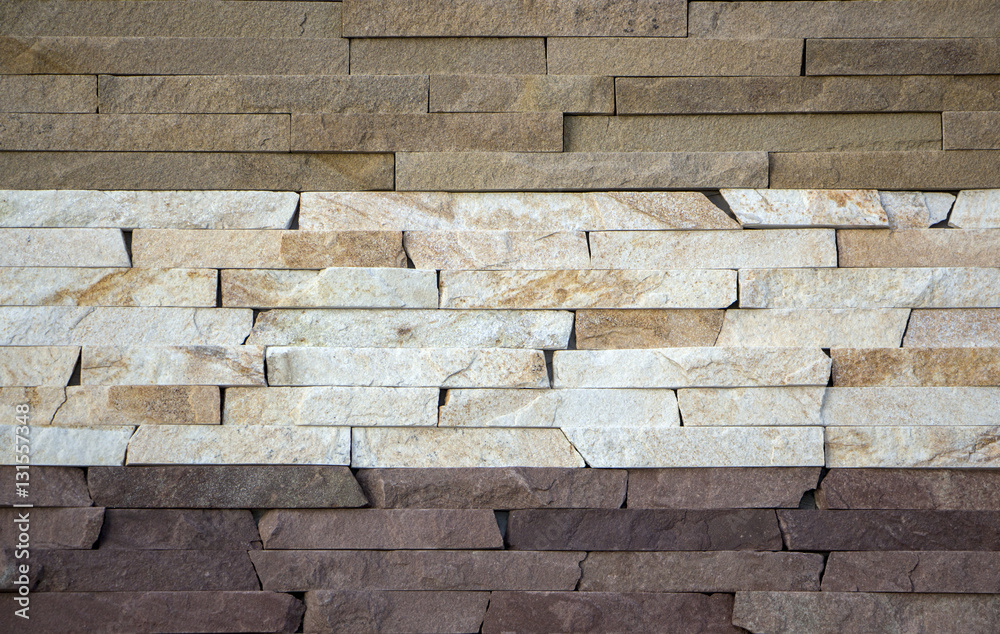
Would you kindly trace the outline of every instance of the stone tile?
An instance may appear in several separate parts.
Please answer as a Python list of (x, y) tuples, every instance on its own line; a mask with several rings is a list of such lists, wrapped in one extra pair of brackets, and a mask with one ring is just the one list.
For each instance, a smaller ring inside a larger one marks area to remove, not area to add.
[(797, 507), (804, 493), (816, 488), (820, 473), (820, 468), (714, 468), (708, 469), (673, 468), (669, 469), (638, 469), (629, 472), (628, 508), (656, 508), (701, 509)]
[(225, 270), (221, 272), (223, 306), (272, 307), (363, 308), (436, 308), (438, 303), (437, 279), (435, 271), (418, 271), (402, 268), (329, 268), (316, 271), (299, 270), (241, 269)]
[(826, 433), (827, 467), (844, 467), (921, 468), (938, 467), (943, 468), (1000, 467), (1000, 449), (997, 444), (1000, 429), (996, 426), (910, 426), (847, 427), (828, 427)]
[(618, 192), (512, 193), (381, 192), (306, 192), (302, 194), (300, 208), (300, 227), (304, 230), (546, 231), (632, 230), (641, 229), (739, 229), (739, 225), (700, 192)]
[[(123, 464), (128, 444), (135, 428), (130, 426), (114, 426), (69, 428), (46, 426), (31, 429), (31, 466), (117, 466)], [(0, 454), (0, 464), (13, 465), (17, 463), (12, 442)], [(15, 425), (0, 425), (0, 431), (13, 439)]]
[(536, 468), (450, 468), (446, 469), (418, 468), (414, 469), (361, 469), (356, 474), (373, 507), (392, 508), (465, 508), (502, 509), (531, 508), (620, 508), (625, 500), (627, 473), (623, 470)]
[(770, 552), (722, 551), (718, 552), (590, 552), (582, 565), (583, 572), (579, 588), (581, 592), (730, 592), (750, 590), (784, 590), (819, 591), (824, 558), (818, 554)]
[(348, 74), (349, 45), (347, 39), (315, 38), (186, 37), (118, 37), (111, 37), (43, 36), (0, 36), (0, 72), (7, 74), (103, 74), (126, 75), (334, 75)]
[(135, 266), (146, 268), (150, 267), (201, 266), (208, 268), (238, 268), (320, 269), (330, 267), (406, 267), (401, 232), (374, 232), (352, 231), (343, 232), (192, 230), (140, 229), (133, 232), (132, 252)]
[(906, 309), (838, 309), (816, 310), (776, 309), (731, 309), (726, 311), (721, 331), (715, 345), (744, 347), (761, 346), (782, 346), (834, 348), (854, 348), (899, 347), (907, 327), (910, 311)]
[(261, 548), (261, 540), (254, 518), (249, 510), (141, 509), (107, 509), (99, 545), (100, 550), (114, 549), (129, 550), (184, 550), (243, 551)]
[(61, 75), (45, 76), (23, 75), (7, 75), (0, 78), (0, 112), (74, 113), (95, 112), (97, 108), (97, 86), (95, 78), (81, 75)]
[(905, 150), (933, 150), (941, 148), (941, 122), (938, 113), (863, 114), (859, 113), (811, 114), (705, 114), (654, 116), (566, 116), (565, 121), (565, 150), (573, 152), (714, 152), (738, 151), (793, 152)]
[(440, 274), (440, 307), (445, 308), (468, 309), (564, 309), (597, 308), (723, 308), (736, 301), (736, 272), (726, 270), (689, 270), (602, 270), (552, 271), (445, 271)]
[(832, 385), (839, 387), (922, 387), (945, 386), (1000, 386), (1000, 348), (932, 348), (876, 349), (832, 349)]
[(1000, 152), (987, 150), (953, 150), (946, 152), (936, 151), (854, 152), (770, 153), (770, 186), (776, 188), (861, 188), (906, 190), (1000, 188)]
[(230, 152), (287, 152), (289, 148), (288, 119), (283, 115), (156, 114), (0, 114), (0, 124), (6, 131), (0, 142), (0, 151), (104, 151), (145, 152), (174, 151)]
[[(18, 306), (14, 307), (0, 307), (0, 341), (5, 345), (82, 345), (86, 346), (133, 345), (168, 345), (235, 346), (241, 344), (250, 333), (252, 325), (252, 310), (238, 309), (167, 307), (126, 307)], [(213, 282), (215, 276), (206, 276), (197, 271), (196, 282)], [(198, 294), (206, 295), (207, 285), (199, 283)]]
[(976, 469), (833, 469), (828, 472), (816, 494), (816, 499), (822, 508), (843, 509), (865, 509), (872, 508), (887, 509), (1000, 510), (1000, 471)]
[(113, 229), (67, 229), (1, 228), (0, 233), (0, 267), (130, 267), (130, 261), (121, 232)]
[[(66, 387), (44, 386), (42, 387), (0, 387), (0, 405), (7, 408), (17, 416), (17, 405), (27, 405), (29, 409), (29, 421), (31, 425), (38, 425), (50, 423), (54, 415), (66, 401)], [(13, 483), (13, 474), (10, 479)]]
[(1000, 73), (991, 75), (978, 75), (954, 76), (949, 79), (945, 95), (943, 111), (988, 111), (994, 107), (995, 99), (995, 92), (1000, 84)]
[(341, 590), (573, 590), (580, 577), (580, 563), (587, 555), (582, 552), (449, 551), (252, 551), (250, 555), (264, 589), (285, 592), (317, 589)]
[(348, 467), (326, 466), (215, 466), (185, 465), (169, 466), (92, 467), (87, 474), (90, 491), (100, 505), (108, 507), (143, 508), (328, 508), (365, 506), (366, 498)]
[(418, 113), (427, 111), (428, 80), (426, 76), (312, 75), (224, 75), (130, 76), (100, 75), (99, 80), (100, 112), (105, 113), (349, 113), (359, 114), (380, 113)]
[(591, 189), (695, 189), (729, 187), (762, 187), (768, 183), (767, 154), (758, 152), (576, 152), (554, 153), (402, 153), (396, 154), (396, 189), (403, 191), (469, 190), (474, 191), (549, 191)]
[(1000, 583), (992, 572), (1000, 563), (1000, 553), (982, 552), (891, 552), (831, 552), (823, 578), (823, 590), (833, 592), (909, 592), (932, 593), (984, 593), (995, 594), (1000, 592)]
[(888, 227), (888, 217), (880, 202), (879, 192), (872, 190), (810, 190), (726, 189), (721, 194), (744, 227), (760, 227), (815, 226), (840, 228), (861, 226), (868, 227)]
[(630, 509), (592, 510), (562, 509), (558, 510), (515, 510), (510, 513), (506, 536), (509, 547), (516, 550), (690, 551), (781, 550), (782, 538), (773, 510), (640, 510)]
[(128, 465), (156, 464), (278, 464), (301, 465), (350, 465), (350, 427), (304, 427), (249, 425), (213, 426), (168, 426), (141, 426), (129, 444)]
[(925, 197), (930, 213), (930, 221), (932, 225), (939, 223), (945, 220), (949, 217), (952, 206), (956, 200), (956, 196), (946, 192), (926, 192)]
[(266, 511), (259, 519), (260, 535), (266, 549), (337, 549), (387, 550), (402, 549), (503, 549), (503, 539), (492, 510), (349, 509), (345, 510), (274, 510)]
[(319, 590), (306, 592), (305, 599), (307, 607), (303, 631), (316, 632), (396, 631), (432, 632), (465, 632), (478, 631), (485, 615), (491, 594), (484, 592), (454, 592)]
[[(174, 307), (189, 306), (214, 307), (217, 285), (217, 272), (209, 269), (158, 269), (55, 267), (0, 267), (0, 306), (139, 306)], [(45, 310), (7, 311), (11, 315), (19, 314), (37, 316), (48, 314), (57, 315), (111, 314), (106, 310)], [(181, 313), (167, 309), (163, 315), (178, 315)], [(128, 315), (117, 310), (119, 316)]]
[(680, 309), (676, 310), (642, 309), (625, 310), (576, 310), (575, 327), (577, 349), (616, 349), (682, 347), (709, 347), (714, 345), (722, 325), (725, 312), (717, 310)]
[(892, 308), (939, 308), (993, 306), (1000, 305), (1000, 294), (997, 290), (1000, 283), (1000, 271), (984, 268), (885, 268), (819, 269), (744, 269), (739, 272), (740, 304), (742, 308), (798, 309), (849, 308), (857, 309)]
[(256, 346), (159, 346), (137, 347), (111, 346), (88, 346), (83, 349), (81, 369), (82, 385), (220, 385), (224, 386), (253, 385), (265, 386), (263, 348)]
[(821, 593), (737, 592), (732, 622), (751, 631), (781, 634), (800, 631), (831, 633), (846, 631), (900, 631), (923, 630), (929, 632), (968, 631), (988, 632), (1000, 627), (1000, 609), (994, 596), (955, 596), (932, 594)]
[(776, 229), (765, 231), (686, 231), (682, 232), (638, 231), (591, 232), (589, 236), (593, 268), (598, 269), (711, 269), (828, 267), (836, 266), (837, 256), (834, 231), (827, 229)]
[(1000, 267), (1000, 230), (988, 229), (929, 230), (886, 231), (844, 230), (837, 233), (839, 265), (843, 267)]
[(929, 425), (952, 426), (1000, 425), (1000, 388), (964, 387), (832, 387), (827, 389), (823, 399), (822, 424), (830, 426), (889, 426)]
[(949, 310), (915, 310), (912, 314), (903, 343), (904, 347), (928, 348), (933, 347), (1000, 347), (1000, 311), (993, 309), (953, 309)]
[[(29, 503), (36, 507), (88, 507), (92, 505), (90, 494), (87, 488), (86, 475), (83, 469), (63, 467), (44, 467), (39, 466), (31, 468), (28, 496), (23, 498), (15, 495), (15, 487), (8, 485), (0, 495), (0, 506), (9, 506), (15, 503)], [(0, 481), (7, 483), (15, 482), (16, 466), (0, 466)]]
[(742, 41), (730, 41), (722, 42), (689, 38), (674, 40), (658, 39), (599, 37), (582, 38), (553, 38), (547, 41), (548, 73), (559, 75), (670, 76), (796, 76), (800, 74), (802, 47), (801, 40), (781, 39), (754, 42)]
[(287, 229), (298, 203), (298, 194), (290, 192), (246, 191), (237, 192), (203, 191), (130, 192), (125, 191), (52, 190), (0, 190), (0, 225), (11, 227), (109, 227), (126, 229), (143, 228), (210, 229)]
[(789, 550), (829, 551), (910, 550), (948, 551), (976, 550), (993, 551), (1000, 550), (1000, 530), (998, 524), (1000, 513), (986, 511), (870, 510), (778, 510), (777, 514), (784, 540)]
[(429, 112), (548, 112), (610, 114), (615, 111), (615, 87), (613, 78), (596, 76), (577, 76), (519, 75), (515, 76), (477, 75), (435, 75), (430, 77), (429, 98)]
[(296, 151), (395, 152), (460, 152), (473, 151), (496, 152), (560, 152), (563, 148), (563, 126), (562, 113), (468, 113), (392, 114), (292, 114), (292, 149)]
[(439, 390), (435, 388), (353, 387), (270, 387), (266, 388), (229, 388), (226, 392), (226, 403), (223, 421), (224, 425), (256, 425), (385, 426), (436, 426)]
[(773, 426), (822, 425), (820, 413), (827, 387), (764, 387), (760, 388), (699, 388), (678, 390), (678, 401), (685, 426)]
[(734, 633), (740, 631), (730, 624), (732, 598), (724, 595), (631, 593), (561, 592), (494, 592), (481, 631), (491, 634), (500, 632), (607, 631), (620, 628), (624, 631), (661, 631), (665, 624), (676, 631)]
[(581, 426), (602, 427), (677, 427), (680, 423), (677, 413), (677, 400), (672, 390), (621, 389), (615, 390), (517, 390), (501, 389), (493, 390), (448, 390), (445, 402), (440, 408), (440, 427), (567, 427)]
[(587, 234), (581, 231), (573, 232), (459, 231), (406, 231), (403, 240), (407, 254), (417, 269), (460, 270), (529, 270), (588, 269), (591, 263)]
[(604, 350), (556, 351), (553, 362), (554, 372), (553, 387), (562, 388), (582, 387), (619, 388), (748, 387), (811, 385), (827, 385), (831, 360), (818, 348), (662, 348), (643, 350)]
[(0, 187), (7, 189), (32, 189), (169, 190), (183, 189), (238, 190), (264, 189), (300, 191), (304, 189), (325, 190), (360, 190), (393, 188), (394, 158), (386, 154), (232, 153), (203, 153), (195, 152), (163, 153), (27, 152), (0, 152)]
[(806, 41), (804, 70), (806, 75), (970, 75), (995, 73), (1000, 62), (1000, 38), (970, 38), (964, 36), (960, 38), (884, 39), (812, 39)]
[(932, 192), (928, 193), (918, 192), (902, 192), (878, 191), (879, 200), (888, 218), (888, 228), (893, 229), (925, 229), (946, 219), (954, 198), (951, 194)]
[[(40, 508), (36, 509), (0, 508), (0, 537), (4, 544), (14, 545), (19, 543), (19, 535), (26, 524), (30, 529), (30, 549), (90, 549), (95, 543), (101, 530), (105, 512), (104, 508), (84, 507), (76, 508)], [(31, 479), (29, 489), (39, 485)], [(29, 518), (28, 522), (17, 523), (26, 516)]]
[(996, 189), (988, 190), (966, 190), (959, 193), (948, 223), (952, 227), (959, 227), (967, 229), (979, 229), (1000, 228), (1000, 190)]
[(490, 348), (377, 348), (287, 347), (271, 346), (267, 349), (268, 383), (273, 386), (341, 385), (346, 386), (427, 387), (488, 387), (545, 388), (549, 386), (543, 351)]
[(1000, 149), (1000, 117), (1000, 113), (994, 112), (942, 112), (943, 144), (944, 149)]
[(499, 311), (420, 309), (394, 310), (274, 310), (261, 313), (246, 343), (260, 345), (367, 347), (478, 347), (562, 349), (567, 347), (573, 325), (573, 313), (559, 311)]
[(351, 73), (363, 75), (409, 75), (464, 74), (509, 75), (528, 74), (546, 74), (546, 52), (544, 38), (392, 38), (374, 39), (358, 38), (351, 42)]
[(66, 386), (80, 355), (80, 348), (73, 346), (51, 346), (39, 347), (9, 346), (0, 348), (0, 386), (5, 387)]
[(610, 430), (602, 428), (571, 427), (564, 430), (570, 441), (591, 467), (629, 468), (704, 467), (775, 467), (820, 466), (824, 465), (823, 430), (818, 427), (742, 427), (634, 429)]
[(81, 386), (67, 386), (51, 418), (39, 418), (36, 413), (32, 418), (32, 425), (49, 424), (68, 427), (107, 425), (174, 424), (195, 424), (218, 425), (220, 420), (220, 390), (214, 386)]

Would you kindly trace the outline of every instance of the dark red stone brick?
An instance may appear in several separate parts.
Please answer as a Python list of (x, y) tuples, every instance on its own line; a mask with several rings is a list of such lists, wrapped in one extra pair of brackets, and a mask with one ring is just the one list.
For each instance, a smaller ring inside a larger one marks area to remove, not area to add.
[(1000, 469), (860, 469), (832, 469), (823, 480), (816, 497), (819, 508), (842, 509), (916, 509), (939, 510), (1000, 510)]
[(1000, 550), (1000, 512), (985, 511), (851, 510), (783, 510), (777, 512), (788, 550), (796, 551), (930, 550)]
[(261, 549), (260, 537), (252, 513), (248, 510), (203, 510), (199, 509), (183, 510), (153, 509), (107, 509), (99, 546), (102, 549), (137, 549), (240, 550)]
[(490, 592), (348, 591), (319, 590), (305, 593), (306, 611), (304, 626), (305, 632), (353, 634), (359, 632), (418, 632), (426, 634), (478, 632), (483, 621), (490, 598)]
[(629, 471), (628, 494), (628, 508), (720, 509), (735, 508), (796, 508), (805, 492), (816, 488), (821, 469), (811, 468), (699, 468), (637, 469)]
[(0, 546), (15, 546), (21, 531), (15, 521), (26, 514), (30, 548), (39, 549), (89, 549), (94, 545), (101, 530), (104, 513), (104, 508), (84, 507), (60, 508), (42, 507), (44, 508), (14, 508), (0, 509)]
[(33, 466), (28, 470), (29, 474), (27, 490), (29, 494), (26, 498), (17, 497), (15, 485), (16, 466), (0, 466), (0, 506), (9, 506), (13, 504), (31, 503), (35, 506), (75, 507), (92, 505), (84, 471), (80, 468), (71, 467)]
[(911, 552), (890, 551), (886, 552), (834, 552), (829, 555), (821, 589), (828, 591), (951, 593), (979, 593), (1000, 594), (1000, 553), (959, 551), (943, 552)]

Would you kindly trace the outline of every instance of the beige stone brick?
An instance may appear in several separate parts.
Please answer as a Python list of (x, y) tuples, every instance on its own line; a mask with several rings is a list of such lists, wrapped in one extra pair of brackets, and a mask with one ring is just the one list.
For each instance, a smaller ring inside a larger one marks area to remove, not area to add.
[(884, 39), (810, 39), (805, 42), (805, 75), (962, 75), (995, 74), (1000, 66), (1000, 38), (959, 38)]
[(429, 98), (429, 111), (434, 112), (525, 112), (548, 111), (568, 113), (597, 113), (612, 114), (615, 109), (615, 81), (612, 77), (564, 75), (560, 76), (538, 75), (503, 76), (493, 75), (434, 75), (430, 77)]
[(495, 74), (504, 75), (531, 74), (546, 74), (545, 41), (540, 38), (358, 38), (351, 42), (351, 74), (374, 75)]
[(88, 113), (95, 112), (97, 108), (97, 91), (94, 77), (70, 75), (38, 76), (31, 75), (0, 75), (0, 112), (49, 113)]

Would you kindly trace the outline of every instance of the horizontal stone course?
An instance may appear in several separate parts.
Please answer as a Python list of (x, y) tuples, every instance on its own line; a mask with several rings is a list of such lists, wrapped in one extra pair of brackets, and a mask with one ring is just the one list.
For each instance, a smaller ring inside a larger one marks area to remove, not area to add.
[(822, 419), (824, 425), (833, 426), (910, 426), (930, 425), (951, 426), (1000, 425), (1000, 389), (984, 387), (831, 387), (826, 389), (823, 399)]
[(388, 426), (435, 426), (438, 421), (437, 408), (440, 390), (432, 388), (359, 387), (269, 387), (265, 388), (227, 388), (223, 425)]
[(392, 75), (481, 74), (512, 75), (523, 74), (546, 74), (546, 51), (544, 38), (449, 38), (356, 38), (351, 43), (351, 73), (362, 75)]
[(575, 311), (575, 333), (577, 349), (612, 349), (690, 347), (709, 347), (715, 345), (724, 317), (724, 312), (719, 310), (679, 309), (675, 310), (665, 309), (595, 310), (584, 309)]
[[(6, 546), (22, 546), (20, 536), (28, 526), (30, 549), (42, 550), (57, 549), (90, 549), (95, 545), (102, 530), (102, 523), (105, 518), (105, 509), (92, 507), (78, 507), (74, 508), (43, 508), (27, 510), (18, 508), (0, 508), (0, 538)], [(25, 517), (29, 518), (27, 523), (17, 522)], [(37, 484), (29, 481), (29, 489)]]
[(696, 468), (638, 469), (629, 471), (627, 506), (633, 508), (715, 509), (724, 508), (796, 508), (804, 493), (817, 487), (820, 473), (820, 468), (732, 468), (718, 467), (705, 469)]
[(142, 509), (107, 509), (105, 513), (98, 549), (141, 550), (184, 550), (243, 551), (261, 548), (261, 538), (252, 514), (248, 510)]
[(804, 75), (982, 75), (995, 74), (1000, 60), (1000, 38), (962, 38), (806, 39)]
[(303, 629), (310, 632), (329, 632), (342, 631), (346, 628), (359, 628), (365, 631), (416, 631), (425, 632), (440, 631), (462, 632), (478, 630), (483, 620), (491, 595), (487, 592), (407, 591), (365, 590), (316, 590), (305, 593), (306, 611)]
[[(436, 308), (438, 303), (437, 280), (434, 271), (418, 271), (401, 268), (334, 267), (318, 270), (228, 269), (220, 271), (221, 281), (222, 306), (269, 308), (273, 307), (290, 308)], [(281, 319), (272, 310), (261, 316), (262, 327), (266, 329), (266, 324)]]
[(613, 78), (597, 76), (545, 75), (431, 75), (430, 79), (428, 108), (430, 112), (548, 112), (610, 114), (615, 111), (615, 84)]
[(816, 499), (822, 508), (841, 509), (885, 509), (1000, 510), (1000, 471), (994, 470), (966, 469), (831, 469), (817, 490)]
[(63, 388), (0, 388), (0, 401), (13, 406), (19, 403), (26, 403), (31, 407), (30, 425), (81, 426), (159, 424), (218, 424), (220, 419), (220, 392), (216, 386), (88, 386), (73, 385)]
[(4, 75), (0, 79), (0, 112), (87, 113), (97, 111), (97, 95), (95, 78), (81, 75), (61, 75), (45, 76), (23, 75)]
[(875, 387), (1000, 386), (1000, 348), (917, 348), (889, 349), (885, 348), (855, 349), (831, 349), (832, 362), (832, 387)]
[(727, 189), (720, 192), (732, 211), (744, 227), (824, 226), (829, 227), (885, 227), (888, 223), (887, 215), (881, 204), (878, 192), (871, 190), (844, 191), (840, 190), (811, 190)]
[(1000, 430), (997, 426), (926, 426), (905, 426), (847, 427), (826, 427), (826, 463), (828, 467), (853, 468), (875, 467), (894, 468), (1000, 468), (1000, 450), (997, 443)]
[(83, 348), (81, 366), (81, 383), (87, 385), (265, 385), (263, 348), (256, 346), (87, 346)]
[(821, 408), (825, 401), (829, 387), (809, 387), (690, 388), (678, 390), (678, 403), (685, 426), (697, 427), (704, 426), (722, 427), (729, 426), (777, 426), (822, 425)]
[(942, 112), (943, 144), (944, 149), (1000, 149), (1000, 133), (996, 132), (1000, 124), (1000, 115), (996, 112)]
[(18, 346), (2, 346), (0, 350), (0, 387), (66, 386), (72, 374), (75, 365), (80, 356), (80, 348), (75, 346), (42, 346), (38, 347)]
[(903, 192), (882, 191), (878, 193), (879, 200), (888, 217), (888, 225), (890, 229), (925, 229), (947, 219), (955, 197), (945, 192)]
[(443, 231), (406, 231), (404, 235), (404, 247), (409, 258), (417, 269), (456, 270), (555, 270), (562, 269), (575, 270), (591, 268), (591, 257), (588, 236), (585, 232), (540, 232), (468, 231), (457, 232)]
[(949, 226), (971, 229), (1000, 228), (1000, 190), (995, 189), (987, 190), (965, 190), (959, 193), (952, 212), (948, 219)]
[(769, 186), (775, 188), (885, 189), (904, 190), (944, 190), (994, 188), (1000, 187), (1000, 152), (988, 150), (951, 150), (946, 152), (938, 151), (827, 152), (776, 152), (769, 155)]
[(996, 594), (1000, 585), (995, 576), (987, 572), (995, 567), (1000, 558), (997, 553), (977, 551), (969, 552), (925, 552), (890, 551), (886, 552), (831, 552), (824, 574), (822, 590), (833, 592), (899, 592)]
[(126, 249), (121, 232), (113, 229), (16, 228), (2, 228), (0, 232), (0, 266), (8, 267), (130, 267), (130, 257)]
[(860, 309), (804, 310), (777, 309), (767, 310), (753, 309), (749, 310), (734, 309), (726, 311), (722, 328), (715, 345), (740, 347), (769, 346), (817, 347), (826, 348), (899, 347), (907, 328), (910, 311), (903, 309), (866, 310)]
[[(7, 491), (0, 492), (0, 506), (9, 506), (15, 503), (29, 503), (36, 507), (88, 507), (93, 505), (87, 486), (86, 475), (83, 469), (64, 467), (34, 467), (30, 475), (31, 483), (26, 497), (16, 496), (15, 487), (7, 487)], [(16, 466), (0, 466), (0, 480), (7, 482), (16, 482)]]
[[(136, 428), (132, 426), (105, 425), (98, 427), (65, 427), (43, 426), (31, 429), (31, 466), (118, 466), (123, 464), (129, 442)], [(6, 465), (23, 464), (17, 462), (13, 442), (4, 451), (0, 452), (0, 464)], [(0, 431), (13, 438), (16, 430), (15, 425), (0, 425)]]
[(929, 230), (889, 231), (844, 230), (837, 232), (839, 267), (1000, 267), (1000, 230), (959, 230), (943, 231), (928, 229)]
[(140, 426), (130, 442), (127, 465), (157, 464), (257, 464), (324, 465), (347, 465), (351, 463), (351, 429), (347, 427), (319, 427), (255, 425), (193, 426), (183, 425), (166, 426)]
[(1000, 531), (997, 527), (998, 513), (989, 511), (859, 510), (778, 510), (777, 514), (783, 537), (789, 550), (829, 551), (910, 550), (951, 551), (973, 550), (994, 551), (1000, 549)]

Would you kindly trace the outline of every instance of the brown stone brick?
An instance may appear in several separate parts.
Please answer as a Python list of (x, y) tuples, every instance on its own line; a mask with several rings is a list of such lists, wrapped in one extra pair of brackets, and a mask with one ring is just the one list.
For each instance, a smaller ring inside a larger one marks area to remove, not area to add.
[(576, 310), (575, 326), (577, 349), (615, 349), (681, 347), (708, 347), (713, 346), (722, 326), (725, 311), (688, 309), (666, 310), (657, 309), (603, 310)]
[(321, 633), (345, 632), (417, 632), (436, 633), (453, 632), (457, 633), (479, 631), (490, 599), (489, 592), (443, 592), (319, 590), (305, 593), (306, 611), (303, 631)]
[(979, 76), (955, 76), (948, 78), (944, 95), (943, 111), (985, 111), (995, 109), (1000, 97), (1000, 75), (983, 75)]
[(835, 552), (830, 554), (823, 576), (822, 591), (843, 592), (909, 592), (932, 593), (1000, 593), (1000, 580), (995, 573), (1000, 565), (1000, 552), (939, 552), (889, 551), (885, 552)]
[[(90, 549), (96, 541), (100, 532), (105, 512), (103, 508), (72, 507), (74, 508), (0, 508), (0, 545), (13, 546), (19, 543), (18, 537), (24, 525), (15, 523), (27, 515), (31, 549)], [(31, 481), (29, 487), (40, 487), (39, 482)], [(30, 473), (34, 476), (34, 467)]]
[(569, 76), (529, 75), (509, 76), (487, 75), (431, 75), (429, 82), (429, 111), (434, 112), (533, 112), (548, 111), (570, 113), (613, 113), (615, 109), (615, 81), (612, 77), (589, 76)]
[(916, 348), (894, 349), (889, 348), (863, 349), (833, 348), (831, 352), (832, 360), (832, 386), (841, 387), (912, 386), (1000, 386), (1000, 348)]
[(86, 475), (84, 469), (69, 467), (37, 466), (32, 465), (30, 469), (28, 490), (29, 496), (24, 498), (17, 497), (15, 484), (17, 471), (15, 466), (0, 466), (0, 506), (9, 506), (16, 503), (29, 503), (36, 507), (85, 507), (93, 505), (87, 486)]
[(630, 470), (629, 475), (628, 508), (713, 509), (736, 508), (796, 508), (805, 492), (816, 488), (820, 472), (820, 468), (683, 468)]
[(260, 536), (250, 510), (138, 509), (110, 509), (106, 511), (99, 546), (103, 549), (170, 550), (240, 550), (259, 549), (261, 545)]
[(832, 469), (824, 478), (815, 496), (820, 508), (839, 509), (877, 509), (1000, 510), (1000, 470), (983, 469)]
[(839, 267), (898, 268), (911, 267), (1000, 267), (1000, 229), (955, 229), (949, 230), (927, 229), (898, 231), (884, 230), (841, 230), (837, 232), (838, 261)]
[(1000, 112), (944, 112), (942, 116), (944, 149), (1000, 149)]
[(486, 74), (514, 75), (521, 74), (546, 74), (545, 41), (540, 38), (403, 38), (369, 39), (362, 38), (351, 41), (351, 73), (363, 75)]
[(904, 550), (1000, 550), (1000, 512), (984, 511), (871, 510), (778, 510), (777, 514), (788, 550), (831, 551)]
[(91, 113), (97, 110), (97, 91), (94, 77), (70, 75), (50, 76), (20, 75), (0, 75), (0, 112), (43, 113)]
[(805, 42), (805, 75), (957, 75), (994, 74), (1000, 66), (1000, 38), (959, 38), (883, 39), (810, 39)]
[(946, 151), (850, 152), (770, 153), (770, 187), (786, 189), (803, 188), (912, 190), (926, 191), (932, 190), (1000, 188), (1000, 152), (985, 150), (954, 150)]

